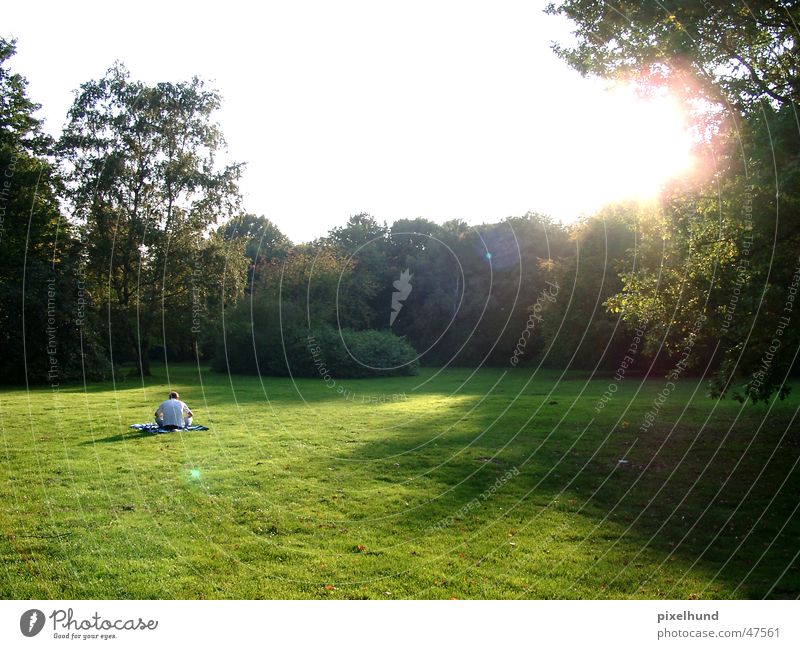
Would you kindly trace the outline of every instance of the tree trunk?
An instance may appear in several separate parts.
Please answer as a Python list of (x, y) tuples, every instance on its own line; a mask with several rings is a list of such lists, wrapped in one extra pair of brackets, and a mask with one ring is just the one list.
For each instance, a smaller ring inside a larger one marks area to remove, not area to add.
[(141, 355), (137, 364), (136, 372), (138, 376), (145, 377), (152, 376), (150, 368), (149, 348), (149, 344), (145, 345), (141, 345)]
[(136, 377), (148, 377), (152, 375), (151, 370), (149, 354), (150, 346), (150, 342), (148, 337), (144, 336), (137, 340), (131, 335), (133, 342), (132, 347), (134, 351), (136, 362), (135, 367), (131, 370), (130, 375)]

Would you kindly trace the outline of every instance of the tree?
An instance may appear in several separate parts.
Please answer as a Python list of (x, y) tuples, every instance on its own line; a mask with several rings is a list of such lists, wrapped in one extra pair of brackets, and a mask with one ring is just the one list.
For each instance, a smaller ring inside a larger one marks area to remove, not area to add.
[[(796, 250), (800, 249), (800, 171), (794, 156), (800, 142), (798, 134), (786, 130), (792, 118), (789, 108), (776, 112), (765, 110), (767, 124), (751, 119), (742, 122), (736, 149), (726, 146), (717, 160), (719, 172), (713, 181), (691, 181), (664, 191), (660, 218), (641, 219), (642, 233), (636, 269), (622, 274), (623, 291), (607, 300), (607, 305), (631, 324), (647, 323), (648, 349), (652, 353), (661, 347), (665, 353), (675, 355), (690, 346), (692, 366), (713, 371), (710, 394), (720, 397), (731, 391), (737, 399), (768, 400), (775, 392), (782, 398), (789, 392), (784, 380), (792, 368), (800, 339), (799, 317), (792, 307), (787, 312), (799, 263)], [(779, 337), (780, 354), (769, 351)], [(760, 135), (768, 128), (775, 137), (767, 140)], [(781, 189), (778, 199), (775, 195), (775, 185)], [(744, 161), (736, 150), (745, 152)]]
[(306, 376), (314, 366), (308, 350), (308, 336), (324, 331), (343, 331), (362, 315), (365, 304), (351, 300), (353, 295), (358, 295), (368, 278), (357, 275), (359, 266), (326, 245), (300, 244), (291, 248), (282, 260), (274, 257), (259, 259), (248, 299), (243, 300), (227, 313), (224, 335), (218, 337), (212, 368), (218, 371), (257, 372), (284, 376), (291, 372)]
[(340, 256), (346, 259), (347, 268), (357, 268), (358, 281), (348, 283), (340, 288), (340, 307), (345, 321), (342, 325), (356, 329), (383, 328), (388, 326), (388, 310), (395, 271), (389, 264), (389, 228), (385, 224), (379, 224), (375, 218), (365, 212), (350, 216), (345, 226), (332, 229), (327, 237), (321, 243), (332, 248)]
[[(544, 216), (530, 213), (524, 216), (508, 218), (501, 222), (470, 228), (460, 221), (451, 221), (440, 226), (421, 220), (397, 222), (393, 225), (389, 258), (394, 259), (395, 279), (407, 267), (412, 273), (412, 289), (392, 330), (406, 337), (422, 355), (422, 363), (474, 366), (482, 364), (508, 365), (530, 315), (529, 311), (547, 288), (552, 259), (565, 253), (565, 230)], [(524, 363), (538, 358), (542, 347), (541, 328), (537, 327), (531, 341), (525, 333)]]
[(251, 264), (256, 265), (261, 260), (284, 259), (292, 245), (290, 241), (271, 220), (263, 216), (245, 213), (229, 221), (219, 229), (226, 240), (243, 239), (246, 243), (245, 255), (250, 259)]
[(608, 3), (591, 0), (567, 0), (548, 5), (547, 12), (570, 18), (576, 25), (577, 44), (571, 47), (555, 46), (555, 51), (580, 72), (607, 77), (631, 77), (639, 79), (670, 81), (677, 87), (715, 102), (727, 102), (745, 111), (756, 109), (765, 98), (779, 107), (792, 105), (800, 99), (800, 45), (796, 27), (800, 19), (800, 4), (758, 0), (737, 6), (723, 0), (673, 0), (666, 2), (645, 2), (627, 1)]
[[(187, 82), (148, 85), (131, 79), (123, 65), (115, 64), (102, 79), (83, 84), (68, 115), (68, 123), (58, 146), (68, 169), (69, 196), (87, 252), (87, 270), (95, 290), (106, 305), (112, 325), (111, 337), (118, 355), (135, 359), (140, 374), (150, 373), (149, 351), (158, 332), (187, 308), (187, 296), (203, 301), (212, 293), (217, 293), (221, 307), (242, 292), (245, 260), (225, 258), (223, 246), (208, 233), (222, 220), (238, 214), (240, 164), (218, 165), (216, 156), (226, 147), (222, 133), (211, 117), (221, 104), (220, 96), (196, 77)], [(196, 271), (200, 259), (204, 265), (230, 265), (225, 286), (206, 270)]]
[(105, 372), (104, 351), (99, 347), (91, 325), (91, 292), (80, 283), (80, 250), (76, 243), (72, 226), (62, 218), (58, 203), (62, 180), (50, 159), (52, 141), (42, 132), (42, 123), (33, 116), (39, 106), (28, 98), (26, 79), (8, 69), (7, 62), (15, 52), (15, 43), (0, 39), (0, 241), (3, 253), (0, 257), (0, 345), (4, 351), (0, 359), (0, 380), (15, 382), (49, 382), (55, 387), (64, 379), (97, 378)]
[(715, 173), (672, 184), (661, 193), (662, 216), (642, 222), (640, 258), (637, 268), (622, 275), (623, 289), (606, 304), (631, 324), (648, 322), (648, 347), (687, 356), (697, 368), (716, 370), (711, 393), (720, 397), (732, 389), (739, 399), (768, 400), (775, 392), (782, 398), (788, 391), (784, 380), (792, 368), (800, 340), (800, 314), (792, 306), (799, 270), (797, 252), (800, 241), (800, 139), (795, 108), (800, 97), (800, 63), (797, 27), (800, 4), (756, 2), (738, 7), (722, 2), (598, 3), (587, 0), (570, 0), (548, 6), (548, 11), (575, 20), (577, 44), (569, 47), (556, 46), (555, 50), (581, 73), (632, 80), (645, 87), (667, 85), (697, 107), (709, 101), (725, 111), (734, 129), (724, 129), (724, 121), (716, 118), (706, 143)]
[[(559, 287), (558, 300), (545, 303), (543, 329), (546, 349), (550, 350), (546, 360), (549, 365), (590, 370), (598, 369), (615, 370), (628, 351), (630, 338), (618, 315), (609, 313), (603, 304), (622, 289), (620, 275), (638, 262), (638, 255), (628, 254), (636, 247), (636, 207), (628, 204), (604, 207), (598, 214), (582, 219), (570, 227), (570, 237), (573, 247), (570, 253), (558, 255), (553, 261), (553, 280)], [(642, 360), (638, 359), (636, 370), (647, 369)]]

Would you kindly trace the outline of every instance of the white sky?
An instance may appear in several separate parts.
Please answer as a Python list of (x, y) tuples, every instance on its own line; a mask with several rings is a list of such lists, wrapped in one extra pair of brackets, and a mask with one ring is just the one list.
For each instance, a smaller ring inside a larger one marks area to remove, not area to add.
[(176, 3), (162, 2), (12, 2), (4, 6), (0, 35), (19, 39), (11, 67), (28, 78), (30, 98), (42, 104), (48, 131), (58, 133), (79, 83), (102, 76), (117, 58), (126, 64), (133, 77), (149, 82), (186, 80), (194, 74), (213, 81), (225, 101), (219, 116), (232, 159), (248, 162), (242, 186), (247, 211), (268, 216), (294, 241), (307, 241), (346, 221), (349, 215), (365, 211), (382, 221), (421, 216), (440, 222), (457, 217), (476, 224), (536, 210), (566, 220), (655, 185), (681, 164), (682, 126), (677, 113), (664, 104), (649, 106), (629, 93), (605, 91), (602, 83), (582, 78), (551, 53), (550, 42), (568, 38), (569, 24), (543, 13), (544, 1), (495, 0), (491, 2), (303, 0), (263, 3)]

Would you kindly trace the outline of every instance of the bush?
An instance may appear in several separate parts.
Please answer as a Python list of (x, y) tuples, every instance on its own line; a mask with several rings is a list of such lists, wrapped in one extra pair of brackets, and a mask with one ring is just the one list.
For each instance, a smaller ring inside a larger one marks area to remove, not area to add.
[(417, 353), (407, 341), (390, 332), (373, 330), (357, 331), (345, 329), (340, 332), (331, 328), (323, 328), (309, 333), (307, 340), (306, 358), (312, 361), (310, 368), (305, 361), (299, 368), (303, 373), (292, 371), (297, 376), (318, 376), (326, 370), (335, 378), (359, 378), (381, 376), (415, 375), (418, 371)]
[(334, 378), (357, 378), (387, 376), (412, 375), (418, 372), (417, 353), (407, 341), (390, 332), (373, 330), (359, 331), (344, 329), (340, 331), (328, 326), (318, 326), (308, 329), (305, 311), (290, 301), (283, 300), (279, 311), (277, 302), (267, 300), (240, 303), (226, 315), (225, 337), (218, 339), (212, 365), (214, 371), (277, 376), (312, 377), (327, 373)]

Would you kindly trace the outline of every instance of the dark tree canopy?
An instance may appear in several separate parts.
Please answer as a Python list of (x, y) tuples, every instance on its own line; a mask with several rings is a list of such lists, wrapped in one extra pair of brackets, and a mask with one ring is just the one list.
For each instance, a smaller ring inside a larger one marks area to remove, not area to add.
[(59, 198), (62, 187), (61, 179), (52, 161), (52, 141), (43, 133), (41, 121), (33, 115), (39, 106), (28, 97), (26, 80), (7, 66), (15, 51), (15, 43), (0, 39), (0, 212), (0, 333), (0, 381), (47, 381), (56, 386), (65, 379), (96, 378), (103, 375), (102, 350), (98, 349), (96, 335), (91, 324), (91, 292), (79, 290), (80, 253), (71, 224), (60, 216)]
[(747, 111), (766, 98), (780, 107), (796, 103), (800, 97), (800, 56), (798, 28), (800, 21), (800, 3), (757, 0), (752, 2), (732, 3), (721, 0), (676, 0), (665, 2), (598, 2), (594, 0), (568, 0), (549, 4), (547, 11), (572, 19), (578, 43), (573, 46), (555, 45), (556, 52), (582, 73), (610, 77), (631, 76), (669, 79), (690, 91), (699, 91), (713, 101), (726, 101)]

